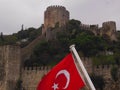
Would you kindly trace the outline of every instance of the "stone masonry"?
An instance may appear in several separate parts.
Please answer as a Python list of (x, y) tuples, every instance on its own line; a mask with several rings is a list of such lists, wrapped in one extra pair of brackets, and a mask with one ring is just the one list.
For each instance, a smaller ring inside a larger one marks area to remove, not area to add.
[(2, 63), (1, 66), (2, 64), (4, 68), (3, 68), (2, 72), (0, 71), (1, 72), (1, 76), (2, 80), (0, 80), (0, 90), (14, 90), (16, 86), (16, 84), (20, 77), (21, 62), (21, 56), (20, 47), (18, 46), (12, 46), (9, 45), (5, 46), (1, 46), (0, 49), (1, 50), (0, 55), (1, 56), (0, 61)]

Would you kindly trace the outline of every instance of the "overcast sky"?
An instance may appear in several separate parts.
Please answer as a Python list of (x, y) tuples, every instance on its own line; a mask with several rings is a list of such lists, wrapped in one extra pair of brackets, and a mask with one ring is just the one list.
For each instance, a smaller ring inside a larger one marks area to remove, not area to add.
[(100, 27), (104, 21), (115, 21), (117, 25), (117, 29), (119, 29), (120, 31), (120, 0), (0, 0), (0, 32), (2, 32), (5, 34), (10, 34), (18, 32), (20, 29), (21, 31), (21, 25), (24, 24), (24, 28), (34, 27), (36, 28), (40, 27), (43, 22), (44, 24), (44, 12), (48, 6), (53, 5), (61, 5), (66, 7), (66, 8), (70, 13), (70, 18), (72, 19), (76, 19), (81, 21), (82, 23), (87, 24), (99, 24)]

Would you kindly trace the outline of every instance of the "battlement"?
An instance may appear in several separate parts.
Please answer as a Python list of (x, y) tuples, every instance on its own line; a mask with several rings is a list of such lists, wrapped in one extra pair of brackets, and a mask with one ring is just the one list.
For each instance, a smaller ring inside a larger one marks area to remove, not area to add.
[(50, 10), (57, 9), (66, 10), (66, 8), (64, 6), (55, 5), (47, 7), (48, 12)]
[(93, 25), (85, 24), (80, 24), (81, 29), (86, 30), (88, 30), (94, 33), (94, 35), (98, 35), (99, 33), (99, 28), (98, 24), (91, 24)]
[[(93, 67), (93, 72), (94, 74), (99, 76), (103, 76), (103, 77), (106, 81), (112, 79), (111, 72), (111, 70), (114, 65), (101, 65)], [(120, 69), (120, 68), (119, 67), (119, 69)]]
[(84, 29), (98, 29), (99, 28), (98, 24), (81, 24), (80, 27)]
[(43, 70), (46, 71), (51, 70), (52, 67), (50, 66), (43, 66), (39, 67), (25, 67), (21, 70), (24, 71), (39, 71)]
[[(106, 71), (107, 72), (111, 70), (112, 67), (114, 67), (114, 65), (97, 65), (99, 66), (94, 66), (93, 69), (95, 70), (102, 71), (100, 72)], [(95, 73), (98, 74), (98, 72)], [(109, 72), (109, 73), (110, 73), (111, 72)]]
[(21, 74), (22, 72), (21, 77), (22, 82), (23, 80), (22, 85), (25, 90), (35, 90), (37, 86), (40, 81), (51, 69), (51, 67), (49, 66), (43, 66), (41, 67), (25, 67), (23, 68)]
[(115, 24), (117, 23), (114, 21), (107, 21), (102, 23), (104, 24), (102, 25), (106, 25)]

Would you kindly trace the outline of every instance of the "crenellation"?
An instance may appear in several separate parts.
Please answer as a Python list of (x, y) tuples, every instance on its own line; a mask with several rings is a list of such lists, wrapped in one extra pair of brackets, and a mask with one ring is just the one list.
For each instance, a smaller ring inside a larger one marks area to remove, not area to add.
[[(100, 65), (96, 67), (95, 65), (94, 69), (94, 73), (99, 76), (103, 76), (103, 78), (107, 81), (111, 79), (112, 81), (111, 70), (113, 66), (114, 65)], [(120, 69), (120, 68), (119, 67), (119, 69)]]
[[(33, 70), (28, 69), (30, 70), (24, 70), (22, 73), (23, 86), (24, 88), (28, 87), (31, 88), (27, 85), (31, 85), (30, 86), (35, 88), (39, 81), (40, 80), (41, 80), (43, 76), (47, 74), (51, 69), (50, 67), (49, 70), (45, 67), (38, 67), (41, 68), (39, 71), (36, 72)], [(104, 79), (109, 80), (111, 79), (111, 75), (110, 71), (113, 66), (114, 65), (104, 65), (94, 66), (94, 67), (91, 65), (89, 66), (91, 67), (86, 67), (87, 71), (88, 70), (90, 69), (88, 68), (92, 68), (94, 69), (90, 72), (91, 71), (88, 71), (90, 75), (91, 74), (94, 73), (94, 74), (99, 76), (103, 76)], [(87, 61), (91, 61), (90, 58), (84, 57), (83, 63), (85, 63), (85, 67), (87, 63), (87, 66), (89, 64), (92, 64), (90, 63), (92, 62), (86, 63)], [(33, 90), (32, 88), (31, 90)]]
[(115, 40), (116, 41), (117, 40), (116, 35), (116, 25), (115, 21), (106, 21), (108, 22), (103, 22), (102, 25), (102, 27), (99, 27), (98, 24), (94, 25), (82, 24), (80, 24), (81, 29), (86, 30), (92, 31), (96, 36), (100, 35), (101, 36), (108, 36), (111, 40)]
[[(21, 77), (23, 82), (22, 84), (23, 88), (25, 88), (25, 90), (30, 90), (30, 88), (36, 88), (38, 83), (39, 83), (39, 81), (42, 79), (44, 75), (46, 75), (48, 73), (48, 71), (50, 71), (52, 69), (49, 67), (48, 66), (45, 66), (45, 67), (33, 67), (33, 68), (27, 68), (26, 67), (22, 69), (22, 75)], [(34, 90), (34, 89), (31, 89), (31, 90)], [(28, 89), (29, 88), (29, 89)]]
[(61, 9), (66, 10), (66, 8), (64, 6), (54, 5), (52, 6), (47, 7), (47, 11), (50, 11), (55, 9), (59, 10), (59, 9), (63, 10)]
[(109, 24), (114, 23), (115, 25), (115, 21), (105, 21), (107, 22), (103, 22), (103, 24)]
[(40, 74), (43, 73), (45, 75), (50, 69), (51, 71), (51, 68), (47, 66), (43, 67), (30, 67), (28, 68), (26, 67), (22, 69), (22, 74), (25, 75), (23, 74), (27, 75), (32, 74), (38, 74), (36, 73)]
[(98, 29), (99, 28), (98, 24), (80, 24), (81, 28), (86, 29), (93, 29), (91, 28), (95, 29), (94, 28)]

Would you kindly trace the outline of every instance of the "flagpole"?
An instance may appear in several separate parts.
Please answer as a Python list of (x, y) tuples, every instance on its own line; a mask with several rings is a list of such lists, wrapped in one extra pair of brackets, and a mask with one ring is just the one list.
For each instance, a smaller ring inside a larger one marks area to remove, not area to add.
[(81, 69), (89, 85), (91, 89), (92, 90), (96, 90), (87, 72), (78, 54), (75, 48), (75, 45), (71, 45), (70, 48), (71, 52), (72, 51), (76, 58)]

